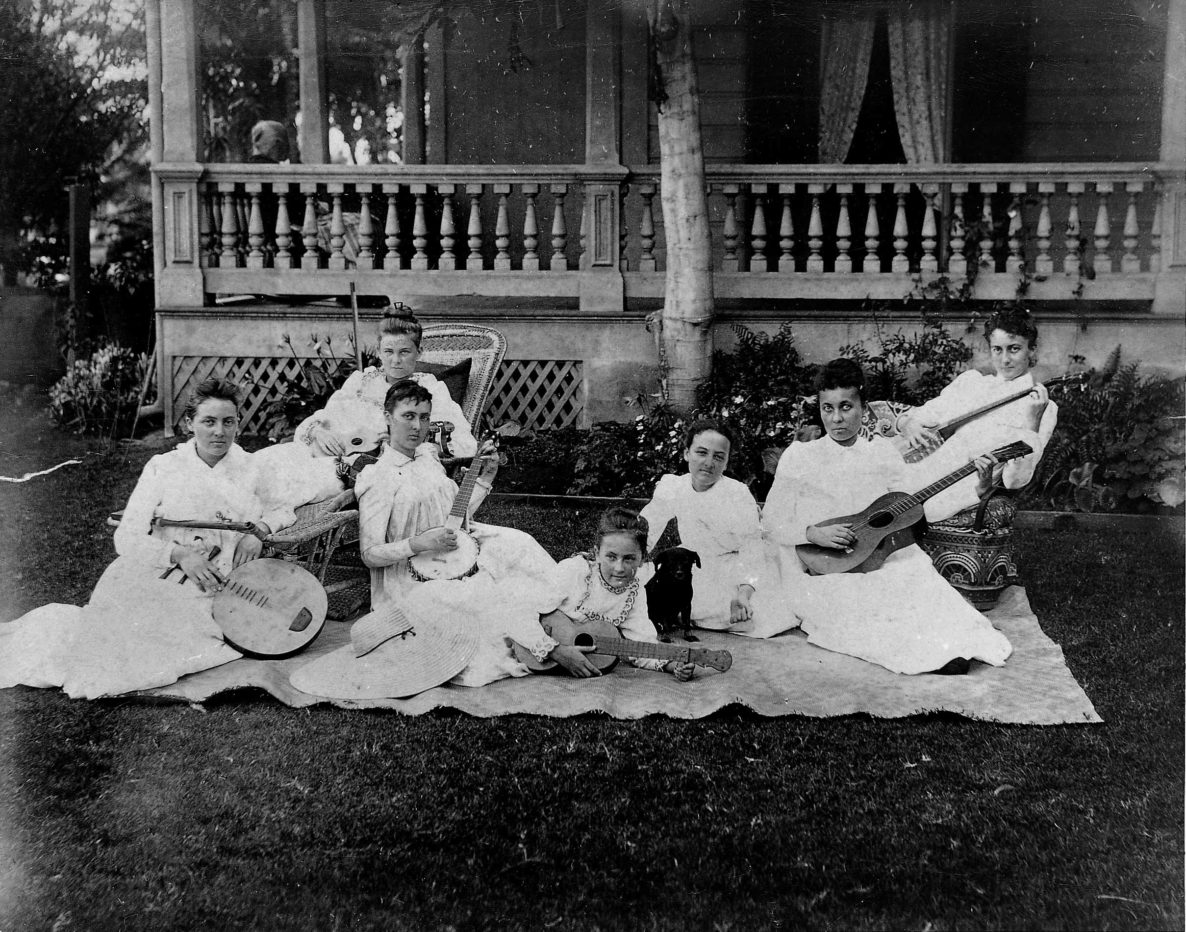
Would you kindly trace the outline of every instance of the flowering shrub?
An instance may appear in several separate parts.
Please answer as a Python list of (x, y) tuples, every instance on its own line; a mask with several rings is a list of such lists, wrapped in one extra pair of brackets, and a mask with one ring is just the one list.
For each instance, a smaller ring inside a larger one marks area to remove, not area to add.
[[(353, 350), (345, 357), (335, 357), (331, 336), (310, 335), (307, 345), (314, 350), (315, 356), (303, 359), (298, 356), (289, 334), (282, 334), (281, 345), (287, 346), (300, 366), (300, 379), (286, 383), (283, 394), (268, 405), (263, 426), (263, 433), (274, 442), (290, 438), (298, 427), (307, 417), (323, 408), (333, 394), (357, 368)], [(378, 356), (365, 346), (362, 353), (364, 367), (378, 364)]]
[(147, 370), (148, 356), (113, 343), (104, 343), (87, 359), (76, 360), (66, 373), (50, 390), (50, 415), (56, 423), (79, 433), (119, 435), (130, 431), (137, 409), (140, 388)]

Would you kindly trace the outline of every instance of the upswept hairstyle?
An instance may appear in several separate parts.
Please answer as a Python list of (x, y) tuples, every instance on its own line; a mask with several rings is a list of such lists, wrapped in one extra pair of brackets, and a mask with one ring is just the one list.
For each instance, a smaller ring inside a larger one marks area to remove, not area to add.
[(853, 388), (857, 389), (861, 404), (865, 404), (865, 377), (861, 366), (853, 360), (846, 358), (836, 358), (825, 364), (816, 376), (815, 387), (817, 393), (829, 390), (848, 388)]
[(593, 551), (598, 551), (605, 537), (611, 534), (623, 533), (633, 537), (637, 542), (641, 552), (646, 553), (649, 522), (633, 509), (625, 506), (615, 505), (607, 509), (601, 516), (595, 533)]
[(413, 404), (429, 403), (431, 405), (432, 397), (429, 391), (410, 378), (398, 381), (389, 388), (384, 398), (384, 411), (390, 415), (401, 402), (409, 402)]
[(191, 419), (195, 417), (199, 406), (204, 402), (211, 399), (217, 399), (230, 401), (238, 411), (242, 397), (242, 389), (238, 384), (228, 379), (212, 376), (199, 383), (191, 392), (186, 402), (183, 412), (184, 419)]
[(404, 336), (410, 337), (418, 350), (420, 349), (423, 331), (423, 327), (409, 308), (401, 303), (395, 302), (392, 306), (386, 309), (379, 325), (378, 335), (380, 342), (385, 335)]

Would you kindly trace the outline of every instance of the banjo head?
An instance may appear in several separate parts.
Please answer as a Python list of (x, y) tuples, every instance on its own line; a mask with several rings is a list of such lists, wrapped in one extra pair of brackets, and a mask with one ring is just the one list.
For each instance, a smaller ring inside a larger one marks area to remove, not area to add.
[(228, 644), (245, 654), (266, 658), (276, 658), (296, 653), (307, 646), (320, 634), (325, 622), (328, 600), (324, 589), (316, 577), (296, 564), (276, 559), (259, 559), (244, 564), (232, 571), (223, 589), (214, 595), (212, 607), (214, 619)]
[(451, 551), (425, 552), (415, 554), (409, 561), (412, 576), (419, 581), (448, 580), (464, 578), (476, 572), (480, 546), (477, 540), (468, 532), (457, 530), (456, 535), (457, 548)]

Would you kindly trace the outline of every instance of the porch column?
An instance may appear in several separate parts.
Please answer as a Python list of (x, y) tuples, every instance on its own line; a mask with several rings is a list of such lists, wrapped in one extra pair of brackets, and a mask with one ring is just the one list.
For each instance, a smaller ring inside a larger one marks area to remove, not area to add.
[[(586, 165), (619, 168), (621, 160), (621, 11), (617, 2), (586, 0)], [(620, 267), (621, 249), (622, 187), (618, 184), (590, 183), (585, 185), (584, 224), (588, 246), (582, 258), (581, 309), (592, 311), (622, 311), (624, 307), (624, 285)]]
[(302, 164), (325, 164), (329, 162), (326, 79), (325, 74), (326, 42), (325, 0), (298, 0), (298, 48), (301, 125), (299, 139)]
[(1153, 312), (1183, 317), (1186, 291), (1186, 0), (1170, 0), (1167, 13), (1167, 33), (1164, 68), (1162, 128), (1159, 159), (1167, 168), (1161, 205), (1161, 267), (1155, 286)]
[(404, 116), (402, 155), (405, 164), (424, 164), (426, 153), (426, 128), (424, 104), (425, 84), (425, 72), (424, 33), (417, 33), (402, 51), (401, 103)]
[(153, 123), (159, 123), (159, 138), (154, 134), (153, 156), (159, 143), (160, 162), (180, 164), (186, 169), (181, 178), (171, 173), (167, 182), (154, 177), (154, 194), (159, 200), (163, 234), (163, 259), (157, 259), (159, 271), (155, 281), (156, 306), (202, 306), (204, 302), (202, 274), (199, 266), (198, 195), (197, 187), (203, 143), (200, 103), (199, 50), (194, 0), (150, 0), (147, 22), (158, 26), (155, 34), (149, 28), (150, 58), (158, 65), (149, 69), (149, 80), (154, 84), (159, 73), (159, 88), (150, 86), (150, 100), (160, 108), (152, 114)]

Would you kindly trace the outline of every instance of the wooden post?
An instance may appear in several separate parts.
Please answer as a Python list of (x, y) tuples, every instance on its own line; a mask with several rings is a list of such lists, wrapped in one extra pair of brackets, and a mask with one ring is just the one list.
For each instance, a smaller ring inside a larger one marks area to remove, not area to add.
[(402, 156), (405, 164), (424, 164), (426, 156), (426, 128), (424, 103), (425, 75), (424, 33), (418, 33), (402, 51), (402, 66), (401, 105), (404, 114)]
[(78, 307), (85, 307), (89, 295), (90, 273), (90, 236), (91, 195), (89, 185), (75, 182), (68, 185), (67, 189), (69, 201), (69, 252), (70, 266), (69, 297), (71, 302)]
[(300, 132), (301, 161), (306, 164), (327, 164), (329, 159), (326, 83), (325, 74), (326, 42), (325, 0), (298, 0), (298, 40), (300, 107), (302, 116)]
[(1160, 224), (1160, 270), (1157, 275), (1152, 309), (1154, 313), (1183, 317), (1183, 295), (1186, 291), (1186, 0), (1169, 0), (1167, 16), (1167, 32), (1164, 69), (1162, 127), (1160, 149), (1160, 161), (1168, 164), (1169, 170), (1162, 179), (1163, 187), (1159, 216)]

